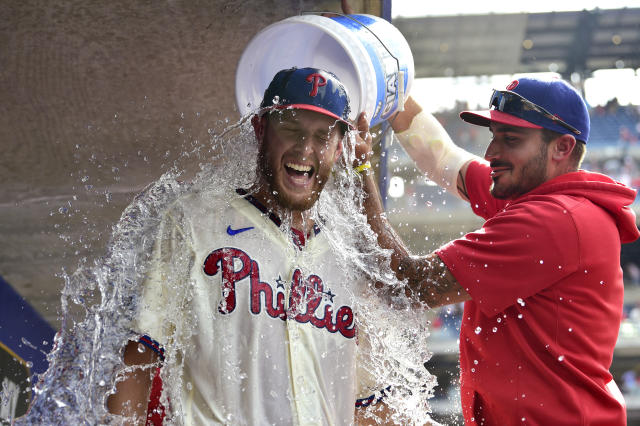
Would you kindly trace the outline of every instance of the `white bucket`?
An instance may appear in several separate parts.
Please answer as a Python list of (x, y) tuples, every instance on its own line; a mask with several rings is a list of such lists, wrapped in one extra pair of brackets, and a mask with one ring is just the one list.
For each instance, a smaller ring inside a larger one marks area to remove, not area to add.
[(409, 92), (414, 78), (414, 65), (410, 47), (398, 29), (383, 19), (372, 15), (345, 15), (331, 18), (310, 14), (291, 17), (275, 23), (261, 30), (249, 43), (241, 56), (236, 73), (236, 100), (241, 114), (245, 115), (258, 109), (264, 93), (274, 75), (280, 70), (295, 67), (314, 67), (333, 72), (347, 88), (351, 103), (350, 119), (354, 120), (361, 111), (366, 111), (372, 127), (388, 118), (404, 103), (404, 94)]

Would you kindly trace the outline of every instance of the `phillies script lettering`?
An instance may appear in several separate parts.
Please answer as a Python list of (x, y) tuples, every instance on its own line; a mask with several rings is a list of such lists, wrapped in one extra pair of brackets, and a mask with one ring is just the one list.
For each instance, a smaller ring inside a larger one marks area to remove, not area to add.
[[(210, 276), (222, 274), (222, 300), (218, 307), (218, 311), (223, 314), (229, 314), (236, 309), (236, 284), (248, 278), (250, 289), (250, 309), (253, 314), (259, 314), (263, 308), (262, 300), (264, 295), (264, 308), (271, 317), (284, 320), (288, 318), (301, 323), (309, 322), (318, 328), (326, 328), (330, 333), (340, 332), (345, 338), (353, 338), (356, 332), (353, 312), (350, 306), (341, 306), (335, 314), (332, 301), (334, 295), (329, 291), (325, 293), (322, 279), (316, 275), (311, 275), (304, 279), (299, 269), (295, 270), (292, 278), (288, 309), (285, 308), (285, 296), (283, 291), (274, 291), (272, 285), (261, 281), (258, 263), (242, 250), (235, 248), (220, 248), (210, 253), (204, 263), (204, 273)], [(242, 265), (237, 269), (233, 266), (237, 264)]]

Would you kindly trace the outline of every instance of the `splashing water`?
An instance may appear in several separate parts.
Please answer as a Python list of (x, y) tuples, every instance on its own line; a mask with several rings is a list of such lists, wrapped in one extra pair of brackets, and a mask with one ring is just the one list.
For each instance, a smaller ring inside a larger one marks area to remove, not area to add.
[[(63, 325), (55, 339), (54, 348), (48, 356), (49, 370), (39, 377), (34, 400), (27, 415), (15, 421), (16, 425), (45, 424), (120, 424), (124, 418), (107, 413), (106, 400), (114, 390), (118, 372), (123, 370), (122, 350), (125, 344), (136, 335), (132, 330), (141, 289), (147, 270), (163, 212), (179, 198), (193, 191), (208, 191), (229, 202), (236, 198), (235, 188), (248, 188), (256, 182), (256, 160), (258, 149), (247, 116), (218, 135), (213, 135), (210, 149), (203, 153), (200, 147), (183, 157), (204, 160), (197, 175), (190, 184), (180, 182), (181, 170), (176, 165), (137, 196), (125, 210), (113, 230), (106, 255), (91, 265), (83, 265), (73, 274), (64, 276), (65, 284), (61, 298)], [(430, 411), (428, 400), (432, 395), (436, 380), (423, 366), (432, 354), (427, 349), (428, 327), (423, 310), (415, 308), (415, 303), (398, 296), (391, 301), (379, 297), (373, 283), (400, 286), (385, 259), (389, 254), (380, 249), (361, 209), (363, 196), (358, 179), (349, 166), (354, 159), (352, 134), (346, 141), (341, 160), (336, 165), (328, 183), (309, 213), (316, 223), (321, 223), (332, 250), (342, 266), (348, 282), (365, 284), (352, 288), (358, 327), (369, 339), (358, 350), (367, 351), (366, 367), (378, 380), (379, 390), (391, 386), (385, 400), (395, 413), (393, 419), (400, 424), (423, 424)], [(181, 366), (178, 361), (168, 361), (162, 368), (168, 371), (163, 377), (168, 389), (182, 387)], [(178, 414), (165, 418), (165, 424), (182, 424)], [(291, 217), (283, 217), (282, 229), (289, 229)], [(236, 371), (235, 380), (241, 381), (248, 372)], [(303, 250), (298, 256), (313, 256)], [(230, 371), (238, 366), (228, 365)], [(187, 336), (191, 330), (182, 330)], [(184, 324), (188, 328), (195, 324)]]

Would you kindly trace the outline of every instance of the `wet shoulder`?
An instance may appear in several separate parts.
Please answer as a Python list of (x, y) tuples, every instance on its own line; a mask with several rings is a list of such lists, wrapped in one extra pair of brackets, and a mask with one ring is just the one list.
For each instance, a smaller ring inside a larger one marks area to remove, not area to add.
[(514, 209), (527, 211), (532, 214), (539, 213), (543, 211), (548, 211), (554, 213), (560, 212), (565, 213), (571, 212), (578, 208), (588, 201), (586, 198), (574, 195), (560, 194), (543, 194), (541, 195), (533, 195), (525, 196), (514, 202), (508, 205), (507, 209)]
[(507, 215), (508, 216), (516, 217), (532, 226), (553, 231), (563, 228), (565, 232), (575, 229), (574, 220), (574, 211), (586, 200), (564, 195), (532, 195), (524, 197), (503, 209), (497, 216)]
[(233, 190), (217, 189), (206, 190), (193, 188), (180, 196), (170, 207), (170, 212), (183, 219), (197, 222), (206, 218), (221, 217), (229, 215), (233, 215), (233, 211), (237, 209), (240, 204), (238, 201), (239, 197)]

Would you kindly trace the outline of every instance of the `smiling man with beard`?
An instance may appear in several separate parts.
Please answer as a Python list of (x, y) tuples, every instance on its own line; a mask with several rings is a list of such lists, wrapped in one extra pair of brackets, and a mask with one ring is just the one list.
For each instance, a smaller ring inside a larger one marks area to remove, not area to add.
[[(240, 425), (353, 424), (359, 410), (374, 401), (370, 376), (358, 359), (354, 299), (357, 284), (332, 250), (322, 223), (316, 223), (310, 213), (342, 152), (348, 126), (349, 101), (346, 89), (334, 74), (313, 67), (278, 71), (265, 92), (260, 112), (251, 120), (259, 148), (256, 185), (245, 189), (204, 188), (181, 195), (162, 217), (150, 267), (143, 288), (132, 339), (124, 350), (124, 363), (129, 366), (108, 402), (109, 411), (138, 419), (131, 422), (160, 424), (165, 416), (170, 424), (235, 424)], [(148, 409), (149, 398), (155, 408)], [(362, 343), (364, 332), (357, 337)]]
[[(256, 196), (267, 205), (276, 209), (285, 209), (294, 212), (294, 226), (300, 227), (301, 212), (308, 210), (315, 204), (328, 178), (334, 163), (339, 158), (342, 148), (341, 140), (348, 130), (348, 125), (344, 118), (329, 112), (328, 108), (341, 110), (348, 109), (348, 100), (345, 87), (332, 84), (337, 80), (333, 75), (323, 72), (313, 72), (313, 68), (278, 73), (265, 93), (261, 106), (263, 113), (253, 117), (252, 122), (258, 140), (261, 141), (258, 157), (259, 183)], [(317, 99), (330, 105), (313, 105), (310, 100)], [(286, 99), (282, 99), (281, 92), (283, 87), (289, 92)], [(311, 87), (309, 92), (298, 89), (306, 86)], [(328, 93), (325, 97), (318, 97), (323, 93)]]
[(461, 112), (462, 120), (489, 128), (492, 136), (483, 160), (455, 146), (441, 125), (409, 97), (404, 110), (392, 123), (404, 148), (428, 178), (469, 203), (476, 214), (487, 220), (481, 229), (447, 244), (427, 256), (412, 256), (386, 220), (372, 173), (363, 181), (369, 196), (365, 205), (370, 222), (382, 247), (392, 249), (392, 265), (401, 279), (406, 277), (410, 296), (427, 304), (430, 308), (465, 301), (460, 337), (461, 405), (466, 425), (626, 425), (625, 403), (609, 371), (622, 315), (624, 289), (620, 264), (620, 245), (638, 239), (635, 215), (629, 207), (637, 192), (603, 175), (579, 170), (589, 136), (590, 124), (587, 107), (580, 95), (564, 81), (523, 78), (512, 82), (506, 89), (493, 91), (487, 111)]

